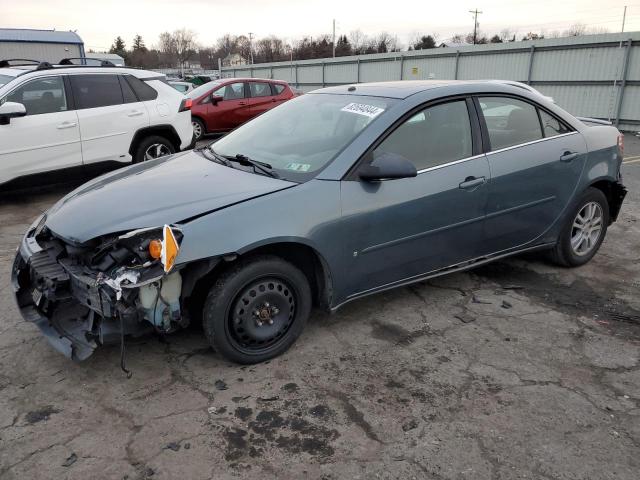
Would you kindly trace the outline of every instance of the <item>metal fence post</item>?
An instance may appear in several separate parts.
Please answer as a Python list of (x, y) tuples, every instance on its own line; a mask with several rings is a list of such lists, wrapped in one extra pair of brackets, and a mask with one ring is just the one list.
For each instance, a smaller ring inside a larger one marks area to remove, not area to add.
[(535, 50), (535, 45), (531, 45), (530, 50), (527, 79), (526, 83), (530, 86), (532, 75), (533, 65)]
[(629, 62), (631, 49), (632, 45), (632, 38), (628, 39), (625, 51), (624, 62), (621, 81), (619, 92), (618, 101), (616, 111), (615, 122), (615, 126), (618, 127), (619, 125), (623, 102), (624, 92), (626, 86), (628, 69)]
[(321, 63), (322, 67), (322, 86), (324, 89), (325, 85), (325, 63), (324, 61)]
[(273, 76), (273, 66), (271, 66), (270, 69), (270, 79), (271, 79), (275, 78)]
[(237, 77), (236, 76), (236, 70), (237, 69), (233, 68), (233, 78)]
[(405, 59), (404, 55), (401, 55), (400, 60), (400, 80), (403, 80), (404, 78), (404, 73), (403, 75), (404, 67), (404, 59)]
[(457, 80), (458, 78), (458, 71), (459, 63), (460, 51), (458, 50), (456, 50), (455, 62), (454, 73), (454, 80)]
[(298, 75), (298, 65), (296, 62), (295, 67), (295, 80), (296, 88), (299, 88)]
[(250, 67), (250, 78), (253, 78), (253, 67)]
[(356, 63), (357, 63), (356, 81), (356, 83), (360, 83), (360, 58), (358, 58)]

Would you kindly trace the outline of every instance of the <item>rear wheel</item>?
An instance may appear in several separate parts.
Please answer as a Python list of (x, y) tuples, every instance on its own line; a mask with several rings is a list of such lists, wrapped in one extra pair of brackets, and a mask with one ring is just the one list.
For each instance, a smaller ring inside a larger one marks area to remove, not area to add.
[(172, 143), (167, 138), (155, 135), (144, 138), (137, 147), (134, 155), (133, 162), (137, 163), (158, 158), (175, 153), (175, 149)]
[(192, 118), (192, 125), (194, 134), (196, 141), (198, 141), (202, 139), (205, 133), (206, 132), (204, 123), (200, 120), (196, 118)]
[(275, 256), (259, 256), (243, 261), (220, 276), (209, 293), (205, 302), (203, 313), (203, 321), (205, 334), (214, 348), (227, 358), (238, 363), (247, 364), (256, 363), (278, 356), (289, 348), (299, 336), (307, 322), (311, 307), (311, 293), (307, 277), (295, 266)]
[(599, 190), (595, 188), (589, 188), (584, 193), (566, 220), (558, 242), (552, 252), (552, 259), (561, 266), (574, 267), (584, 265), (596, 254), (605, 237), (609, 221), (609, 206), (605, 195)]

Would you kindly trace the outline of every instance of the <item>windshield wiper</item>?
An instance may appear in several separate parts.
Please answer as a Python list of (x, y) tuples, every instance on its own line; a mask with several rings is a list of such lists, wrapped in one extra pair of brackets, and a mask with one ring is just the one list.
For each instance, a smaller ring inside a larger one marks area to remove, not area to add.
[[(228, 167), (233, 168), (228, 159), (221, 155), (216, 153), (211, 146), (210, 144), (205, 147), (194, 149), (197, 152), (201, 152), (210, 159)], [(209, 157), (206, 152), (210, 153), (212, 157)]]
[(261, 161), (254, 160), (247, 156), (242, 154), (237, 154), (233, 156), (222, 155), (225, 159), (232, 162), (236, 162), (244, 166), (250, 166), (254, 168), (254, 172), (258, 170), (267, 175), (274, 178), (280, 178), (277, 172), (273, 171), (273, 167), (269, 164)]

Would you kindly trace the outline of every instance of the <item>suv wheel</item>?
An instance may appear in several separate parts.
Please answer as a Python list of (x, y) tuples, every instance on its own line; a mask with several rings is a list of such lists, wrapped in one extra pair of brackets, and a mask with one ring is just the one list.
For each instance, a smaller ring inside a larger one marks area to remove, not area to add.
[(557, 244), (552, 251), (552, 259), (561, 266), (574, 267), (584, 265), (596, 254), (605, 237), (609, 221), (609, 206), (605, 195), (598, 189), (591, 187), (586, 190), (568, 216)]
[(196, 141), (197, 141), (201, 140), (205, 133), (205, 128), (204, 123), (200, 120), (196, 118), (192, 118), (192, 125), (194, 134)]
[(275, 256), (259, 256), (245, 260), (222, 274), (217, 280), (208, 295), (203, 308), (203, 323), (205, 334), (214, 349), (230, 360), (243, 364), (254, 364), (278, 356), (287, 350), (301, 334), (309, 316), (312, 300), (309, 284), (305, 275), (293, 265)]
[(147, 137), (141, 141), (137, 147), (134, 155), (133, 162), (137, 163), (158, 158), (175, 153), (175, 149), (172, 143), (165, 137), (153, 135), (153, 136)]

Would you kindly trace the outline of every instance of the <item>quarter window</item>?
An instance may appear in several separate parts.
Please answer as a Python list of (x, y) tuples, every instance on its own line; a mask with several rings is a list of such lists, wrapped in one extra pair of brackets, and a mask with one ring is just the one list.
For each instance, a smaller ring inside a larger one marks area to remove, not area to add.
[(480, 104), (488, 131), (492, 150), (496, 150), (541, 139), (543, 136), (536, 108), (530, 104), (513, 98), (497, 97), (485, 97), (480, 99)]
[(564, 134), (570, 132), (570, 131), (564, 124), (554, 117), (543, 111), (539, 110), (541, 120), (544, 134), (546, 138)]
[(265, 83), (257, 82), (249, 82), (250, 88), (251, 97), (264, 97), (272, 95), (271, 89), (269, 84)]
[(400, 155), (411, 161), (415, 166), (417, 170), (425, 169), (472, 156), (472, 137), (469, 116), (465, 100), (461, 100), (442, 104), (430, 107), (414, 115), (402, 124), (385, 139), (373, 152), (374, 158), (384, 152)]
[(27, 115), (35, 115), (59, 112), (68, 110), (63, 80), (58, 76), (32, 80), (18, 88), (1, 100), (0, 105), (7, 101), (24, 104)]
[(71, 75), (70, 77), (74, 94), (78, 109), (82, 109), (95, 108), (123, 104), (123, 95), (117, 75), (110, 75), (96, 74), (94, 75)]
[(282, 93), (285, 89), (285, 86), (281, 84), (272, 84), (272, 88), (274, 89), (274, 95), (278, 95)]
[(145, 82), (131, 75), (126, 75), (125, 77), (127, 81), (136, 94), (137, 98), (141, 101), (148, 101), (155, 100), (158, 96), (158, 92), (153, 88)]

